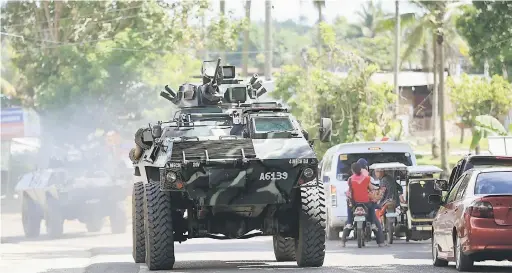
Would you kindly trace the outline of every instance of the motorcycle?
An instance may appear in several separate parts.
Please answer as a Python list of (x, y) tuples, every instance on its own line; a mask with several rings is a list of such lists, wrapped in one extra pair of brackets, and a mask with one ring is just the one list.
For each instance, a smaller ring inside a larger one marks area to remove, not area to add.
[(383, 227), (384, 231), (384, 235), (388, 244), (393, 244), (393, 241), (395, 233), (395, 229), (398, 217), (399, 216), (397, 212), (393, 201), (388, 201), (383, 205), (381, 210), (377, 211), (377, 216)]
[(355, 204), (353, 209), (354, 211), (354, 232), (356, 239), (357, 237), (358, 249), (365, 245), (366, 241), (370, 241), (372, 232), (371, 227), (371, 222), (367, 220), (368, 214), (368, 208), (363, 204)]

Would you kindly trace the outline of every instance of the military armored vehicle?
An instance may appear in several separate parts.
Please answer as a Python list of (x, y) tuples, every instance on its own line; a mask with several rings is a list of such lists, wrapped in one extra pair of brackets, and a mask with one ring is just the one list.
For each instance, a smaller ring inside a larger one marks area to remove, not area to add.
[[(297, 120), (287, 109), (275, 102), (256, 102), (257, 98), (266, 92), (261, 80), (255, 74), (246, 84), (235, 78), (235, 68), (231, 66), (220, 66), (220, 59), (215, 62), (204, 61), (202, 72), (203, 82), (198, 84), (187, 83), (180, 86), (177, 92), (168, 87), (161, 95), (180, 107), (172, 120), (159, 122), (137, 131), (135, 135), (135, 148), (130, 151), (130, 158), (133, 162), (136, 180), (133, 191), (133, 257), (136, 263), (145, 262), (150, 270), (171, 270), (175, 262), (174, 242), (180, 243), (192, 238), (245, 239), (257, 236), (273, 236), (276, 261), (296, 261), (299, 267), (318, 267), (323, 265), (325, 253), (325, 197), (322, 182), (317, 179), (318, 160), (312, 146), (313, 142)], [(330, 118), (322, 118), (319, 133), (321, 141), (330, 141), (332, 125)]]
[(103, 169), (104, 165), (99, 161), (97, 166), (91, 165), (89, 160), (83, 158), (80, 151), (76, 151), (61, 159), (54, 158), (47, 168), (25, 174), (18, 183), (15, 188), (22, 200), (22, 222), (25, 236), (31, 238), (39, 236), (41, 231), (41, 223), (44, 218), (46, 226), (46, 231), (50, 237), (59, 237), (63, 234), (65, 220), (78, 220), (84, 224), (89, 232), (96, 232), (102, 229), (106, 217), (109, 217), (112, 233), (126, 233), (127, 215), (123, 201), (129, 196), (132, 184), (131, 177), (121, 177), (113, 175)]

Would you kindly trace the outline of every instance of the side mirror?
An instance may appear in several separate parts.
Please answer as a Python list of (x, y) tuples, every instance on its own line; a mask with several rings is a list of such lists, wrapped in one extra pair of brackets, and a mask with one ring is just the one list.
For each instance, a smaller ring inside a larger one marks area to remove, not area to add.
[(319, 131), (319, 135), (320, 141), (325, 142), (329, 142), (331, 141), (332, 129), (332, 120), (329, 118), (321, 118)]
[(429, 204), (441, 205), (443, 203), (442, 198), (442, 196), (438, 194), (432, 194), (428, 196), (428, 200)]
[(441, 179), (436, 179), (435, 183), (436, 189), (441, 191), (445, 191), (449, 190), (449, 185), (447, 180)]

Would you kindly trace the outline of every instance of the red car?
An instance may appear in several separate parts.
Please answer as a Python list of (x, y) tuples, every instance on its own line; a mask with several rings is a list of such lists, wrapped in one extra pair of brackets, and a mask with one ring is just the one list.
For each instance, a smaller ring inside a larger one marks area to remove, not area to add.
[(508, 167), (495, 167), (497, 168), (471, 169), (461, 175), (444, 199), (439, 195), (429, 195), (429, 202), (441, 205), (433, 222), (432, 247), (433, 266), (447, 266), (449, 261), (455, 261), (457, 271), (470, 271), (475, 261), (494, 260), (507, 260), (512, 261), (512, 168)]

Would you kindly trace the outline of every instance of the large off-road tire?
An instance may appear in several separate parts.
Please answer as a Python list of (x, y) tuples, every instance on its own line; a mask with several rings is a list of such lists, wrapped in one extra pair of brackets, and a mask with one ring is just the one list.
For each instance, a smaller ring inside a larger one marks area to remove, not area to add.
[(62, 209), (59, 204), (59, 201), (52, 197), (48, 195), (47, 200), (48, 209), (45, 214), (45, 218), (46, 226), (47, 233), (50, 237), (55, 238), (61, 237), (63, 233), (64, 218), (63, 216)]
[(171, 204), (171, 194), (167, 191), (160, 191), (159, 185), (155, 183), (145, 184), (145, 194), (144, 217), (146, 232), (146, 255), (145, 262), (150, 270), (171, 270), (175, 262), (173, 230)]
[(104, 222), (104, 218), (102, 217), (92, 217), (85, 222), (87, 231), (90, 232), (99, 232), (103, 228)]
[(140, 128), (136, 131), (135, 136), (134, 140), (135, 142), (135, 143), (143, 149), (146, 150), (150, 148), (151, 148), (152, 143), (147, 141), (144, 141), (143, 139), (143, 135), (145, 131), (149, 131), (151, 129), (147, 128)]
[(133, 240), (132, 255), (136, 263), (144, 263), (145, 261), (146, 250), (145, 249), (145, 240), (144, 217), (144, 186), (143, 182), (136, 182), (133, 187), (132, 200), (132, 238)]
[(296, 260), (295, 255), (295, 240), (292, 238), (286, 238), (279, 235), (274, 235), (273, 238), (273, 242), (274, 252), (277, 262), (291, 261), (295, 261)]
[(25, 236), (28, 238), (34, 238), (40, 236), (41, 222), (42, 219), (37, 207), (33, 200), (28, 197), (23, 196), (22, 205), (22, 222)]
[(111, 231), (114, 234), (121, 234), (126, 232), (127, 222), (127, 215), (123, 202), (117, 202), (114, 206), (113, 210), (109, 216)]
[(325, 196), (322, 182), (317, 184), (319, 185), (315, 187), (308, 187), (300, 188), (300, 197), (298, 221), (298, 236), (295, 241), (296, 257), (297, 265), (300, 267), (319, 267), (323, 265), (325, 256), (325, 243), (326, 237), (325, 233), (326, 219)]

